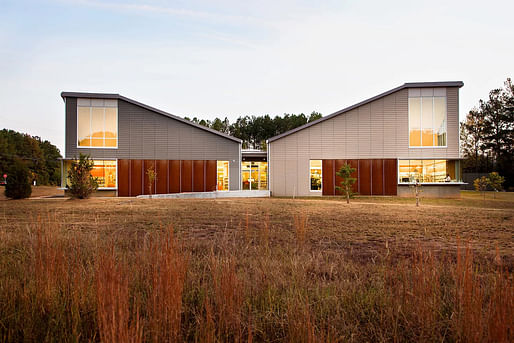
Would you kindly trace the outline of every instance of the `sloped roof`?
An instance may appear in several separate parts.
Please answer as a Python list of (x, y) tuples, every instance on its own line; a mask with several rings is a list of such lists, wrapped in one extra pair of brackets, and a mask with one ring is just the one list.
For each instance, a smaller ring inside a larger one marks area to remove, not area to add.
[(424, 88), (447, 87), (461, 87), (464, 85), (462, 81), (448, 81), (444, 82), (424, 82), (406, 83), (398, 87), (392, 89), (373, 97), (343, 109), (321, 118), (311, 122), (268, 139), (268, 142), (272, 142), (319, 123), (350, 111), (358, 107), (369, 103), (373, 101), (381, 98), (406, 88)]
[(135, 105), (176, 120), (186, 124), (203, 130), (223, 137), (234, 141), (240, 143), (243, 141), (232, 136), (207, 127), (192, 122), (180, 117), (158, 109), (123, 96), (119, 94), (103, 93), (72, 92), (62, 92), (60, 96), (64, 99), (68, 97), (73, 98), (86, 98), (107, 99), (111, 99), (122, 100)]

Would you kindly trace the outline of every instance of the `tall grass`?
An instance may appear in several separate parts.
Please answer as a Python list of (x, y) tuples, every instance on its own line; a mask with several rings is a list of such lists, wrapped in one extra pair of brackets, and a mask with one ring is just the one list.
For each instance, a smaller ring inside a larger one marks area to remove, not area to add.
[[(94, 232), (76, 231), (55, 215), (38, 216), (30, 227), (12, 231), (1, 231), (0, 252), (0, 341), (76, 342), (83, 341), (124, 342), (225, 342), (280, 341), (284, 342), (407, 341), (512, 342), (514, 338), (514, 286), (511, 266), (502, 265), (502, 258), (476, 258), (472, 245), (458, 242), (456, 251), (441, 253), (419, 243), (406, 255), (392, 246), (369, 261), (357, 259), (345, 248), (326, 250), (311, 239), (306, 215), (293, 215), (292, 232), (271, 230), (273, 218), (266, 214), (262, 222), (249, 223), (248, 215), (244, 219), (243, 232), (236, 227), (206, 241), (185, 240), (176, 235), (172, 227), (123, 234), (123, 228), (113, 233), (103, 233), (101, 225)], [(258, 240), (251, 239), (252, 230), (259, 230)]]

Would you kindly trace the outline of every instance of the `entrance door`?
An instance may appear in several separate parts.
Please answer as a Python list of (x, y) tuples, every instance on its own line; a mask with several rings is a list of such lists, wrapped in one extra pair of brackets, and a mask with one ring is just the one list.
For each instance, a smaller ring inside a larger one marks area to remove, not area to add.
[(267, 189), (267, 162), (248, 162), (244, 161), (246, 162), (242, 162), (242, 190), (263, 190)]

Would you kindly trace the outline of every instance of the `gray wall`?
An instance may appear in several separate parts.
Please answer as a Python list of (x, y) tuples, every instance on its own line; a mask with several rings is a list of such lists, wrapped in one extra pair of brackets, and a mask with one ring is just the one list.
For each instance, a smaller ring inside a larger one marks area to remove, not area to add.
[(320, 192), (310, 192), (309, 171), (309, 159), (386, 159), (390, 158), (411, 159), (433, 158), (438, 159), (459, 159), (459, 148), (458, 87), (446, 88), (447, 104), (447, 148), (409, 148), (408, 107), (408, 89), (403, 89), (334, 117), (269, 143), (270, 162), (269, 160), (270, 188), (273, 195), (282, 196), (301, 195), (299, 196), (320, 195)]
[(234, 141), (187, 124), (122, 100), (118, 100), (118, 149), (88, 148), (77, 148), (77, 98), (66, 98), (66, 129), (65, 158), (70, 159), (78, 157), (80, 153), (88, 154), (95, 159), (154, 159), (177, 160), (228, 160), (230, 164), (230, 190), (240, 190), (239, 180), (240, 172), (240, 144)]

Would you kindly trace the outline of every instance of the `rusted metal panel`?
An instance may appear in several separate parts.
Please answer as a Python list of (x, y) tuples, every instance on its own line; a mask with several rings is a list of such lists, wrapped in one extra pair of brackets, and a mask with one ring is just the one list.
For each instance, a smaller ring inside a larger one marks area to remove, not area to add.
[(142, 194), (142, 190), (143, 182), (142, 178), (143, 174), (142, 171), (143, 167), (143, 163), (142, 160), (131, 160), (130, 163), (130, 196), (137, 196)]
[[(154, 174), (156, 170), (155, 164), (155, 160), (144, 160), (144, 168), (143, 173), (144, 183), (143, 194), (150, 194), (150, 182), (148, 172), (149, 174), (149, 170), (153, 169)], [(156, 190), (155, 183), (156, 185), (155, 179), (154, 179), (151, 185), (151, 194), (155, 194), (155, 188)]]
[(193, 163), (193, 191), (196, 192), (204, 192), (205, 190), (205, 168), (204, 161), (202, 160), (194, 160)]
[(359, 185), (359, 194), (362, 195), (371, 195), (371, 160), (367, 160), (363, 159), (364, 160), (359, 160), (359, 179), (358, 177)]
[(166, 160), (157, 160), (156, 163), (156, 194), (166, 194), (168, 191), (168, 161)]
[(192, 192), (192, 183), (193, 179), (192, 174), (192, 161), (190, 160), (181, 160), (181, 192)]
[(118, 182), (118, 196), (129, 196), (130, 194), (130, 177), (129, 179), (130, 171), (130, 161), (126, 159), (119, 159), (118, 162), (118, 176), (117, 174)]
[(397, 159), (384, 159), (384, 195), (397, 195)]
[(384, 195), (384, 181), (383, 183), (384, 178), (383, 161), (382, 159), (373, 159), (372, 162), (372, 195)]
[(322, 195), (334, 195), (334, 160), (322, 160)]
[(349, 165), (356, 170), (351, 174), (351, 177), (355, 178), (356, 180), (352, 187), (352, 191), (355, 193), (358, 193), (359, 191), (359, 178), (358, 180), (359, 174), (359, 160), (354, 159), (350, 160), (346, 160)]
[[(336, 186), (342, 187), (341, 186), (342, 178), (336, 174), (334, 175), (335, 179), (335, 195), (342, 195), (342, 194), (341, 190), (338, 190)], [(334, 172), (336, 173), (346, 164), (346, 160), (338, 159), (339, 160), (335, 160), (335, 168)]]
[(206, 166), (205, 171), (206, 171), (205, 176), (206, 183), (205, 184), (205, 191), (214, 191), (216, 190), (217, 182), (217, 161), (215, 160), (208, 160), (204, 162), (206, 162)]
[(180, 172), (181, 164), (179, 160), (169, 160), (168, 163), (168, 176), (169, 184), (168, 193), (180, 193), (181, 191), (181, 185)]

